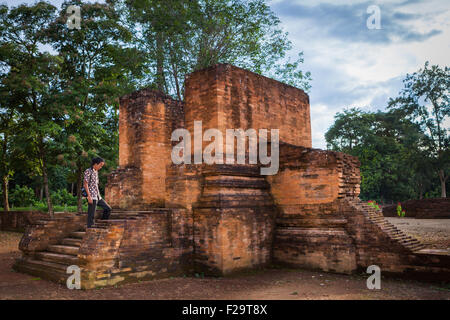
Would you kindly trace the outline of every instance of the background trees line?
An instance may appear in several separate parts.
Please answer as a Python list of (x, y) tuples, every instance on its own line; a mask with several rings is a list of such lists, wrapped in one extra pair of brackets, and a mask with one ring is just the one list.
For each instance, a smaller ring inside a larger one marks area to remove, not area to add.
[[(143, 87), (152, 87), (179, 99), (183, 99), (184, 77), (187, 73), (221, 62), (229, 62), (306, 90), (310, 88), (310, 74), (299, 69), (303, 61), (301, 51), (295, 61), (286, 60), (285, 55), (293, 46), (279, 25), (279, 20), (262, 0), (120, 0), (89, 4), (76, 0), (64, 1), (60, 10), (47, 2), (40, 2), (30, 6), (22, 5), (11, 9), (4, 5), (0, 6), (0, 169), (2, 198), (4, 210), (9, 210), (8, 187), (14, 185), (14, 203), (28, 202), (20, 197), (31, 193), (25, 188), (15, 188), (19, 185), (32, 187), (38, 200), (45, 199), (49, 214), (53, 214), (52, 192), (59, 199), (67, 198), (65, 193), (54, 193), (61, 188), (77, 194), (77, 211), (83, 210), (80, 192), (83, 171), (95, 154), (106, 159), (105, 169), (101, 171), (100, 179), (104, 184), (106, 176), (117, 165), (118, 147), (118, 97)], [(66, 25), (69, 14), (66, 10), (69, 5), (81, 6), (81, 29), (70, 30)]]
[(391, 98), (388, 103), (387, 112), (365, 112), (357, 108), (348, 109), (336, 114), (334, 124), (330, 127), (325, 136), (329, 149), (345, 152), (359, 157), (361, 164), (361, 197), (367, 200), (371, 199), (384, 202), (388, 202), (427, 197), (446, 197), (446, 190), (449, 184), (450, 166), (450, 130), (449, 126), (450, 108), (450, 67), (430, 66), (428, 62), (420, 70), (412, 74), (408, 74), (404, 80), (404, 87), (397, 98)]

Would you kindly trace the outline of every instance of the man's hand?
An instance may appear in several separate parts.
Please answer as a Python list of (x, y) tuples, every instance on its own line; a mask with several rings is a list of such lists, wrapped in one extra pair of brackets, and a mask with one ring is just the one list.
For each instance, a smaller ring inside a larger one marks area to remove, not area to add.
[(92, 197), (91, 196), (89, 190), (88, 184), (86, 180), (84, 180), (84, 187), (86, 191), (87, 195), (88, 203), (91, 204), (93, 203)]

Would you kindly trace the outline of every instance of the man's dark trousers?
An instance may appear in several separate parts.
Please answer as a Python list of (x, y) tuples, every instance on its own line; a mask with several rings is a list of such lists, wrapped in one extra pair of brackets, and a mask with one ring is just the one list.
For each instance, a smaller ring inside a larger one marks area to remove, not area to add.
[(88, 203), (88, 208), (87, 227), (89, 228), (93, 226), (94, 222), (94, 218), (97, 205), (103, 208), (103, 214), (101, 220), (105, 220), (109, 219), (111, 208), (103, 199), (99, 200), (93, 200), (93, 204)]

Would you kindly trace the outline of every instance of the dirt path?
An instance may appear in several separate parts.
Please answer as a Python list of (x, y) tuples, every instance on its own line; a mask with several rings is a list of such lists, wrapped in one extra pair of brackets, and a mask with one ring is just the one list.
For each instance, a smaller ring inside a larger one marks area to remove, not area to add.
[(367, 290), (366, 285), (366, 275), (356, 275), (352, 276), (300, 270), (280, 269), (270, 269), (227, 278), (205, 278), (185, 277), (150, 281), (107, 288), (86, 291), (82, 290), (69, 290), (64, 286), (24, 274), (14, 272), (11, 268), (15, 258), (19, 257), (20, 253), (16, 248), (21, 235), (19, 234), (0, 232), (0, 299), (195, 299), (224, 299), (228, 300), (243, 299), (376, 299), (443, 299), (450, 300), (450, 289), (431, 284), (391, 279), (382, 279), (381, 290)]
[(446, 249), (450, 251), (450, 219), (420, 219), (410, 218), (388, 217), (387, 220), (406, 233), (414, 237), (429, 247), (437, 249)]

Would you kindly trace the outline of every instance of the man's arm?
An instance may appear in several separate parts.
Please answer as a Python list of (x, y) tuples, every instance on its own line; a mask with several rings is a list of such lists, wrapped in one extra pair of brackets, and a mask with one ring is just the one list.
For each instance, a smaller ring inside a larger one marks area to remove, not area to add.
[(98, 185), (98, 182), (96, 185), (98, 197), (99, 200), (102, 199), (100, 193)]
[(84, 187), (86, 191), (87, 195), (88, 203), (92, 204), (92, 198), (90, 194), (88, 185), (87, 178), (88, 172), (86, 172), (84, 176)]

